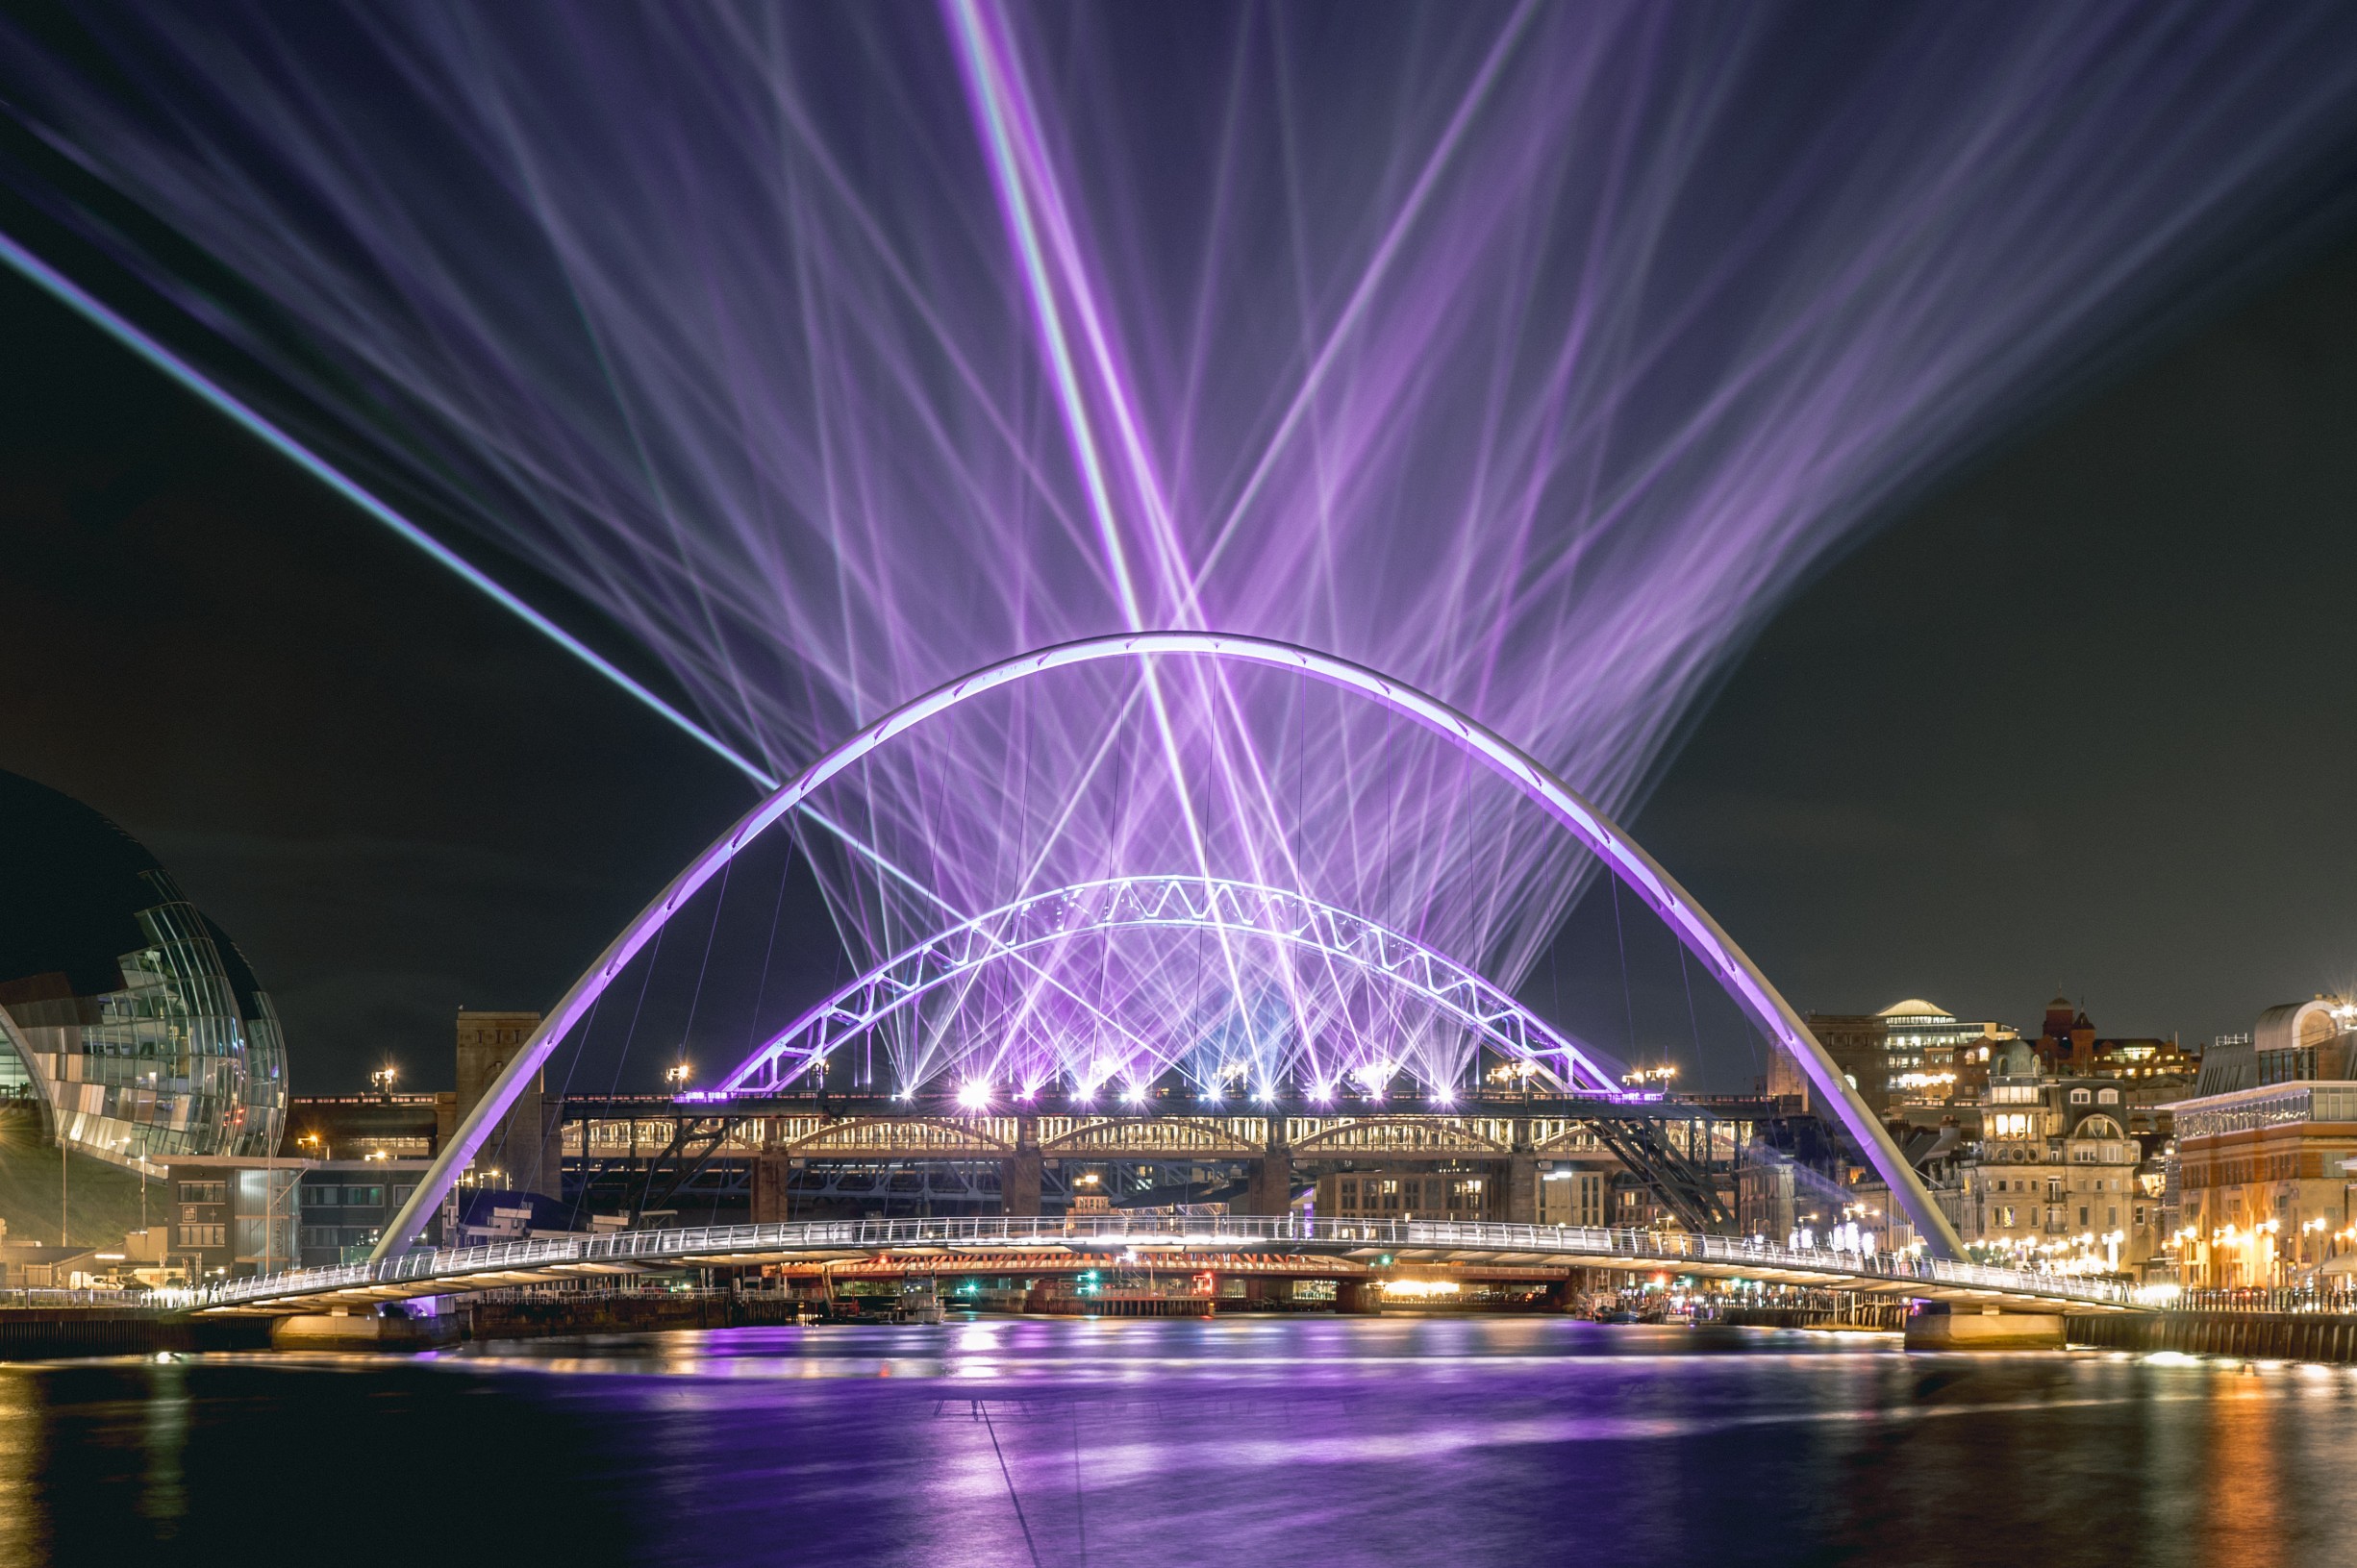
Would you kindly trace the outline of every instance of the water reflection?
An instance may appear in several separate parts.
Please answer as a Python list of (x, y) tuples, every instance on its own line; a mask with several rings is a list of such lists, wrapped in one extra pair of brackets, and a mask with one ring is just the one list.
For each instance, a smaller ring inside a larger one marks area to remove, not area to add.
[(0, 1562), (114, 1561), (165, 1541), (197, 1559), (293, 1539), (334, 1562), (413, 1560), (422, 1549), (473, 1560), (1104, 1564), (1490, 1562), (2014, 1564), (2031, 1556), (2138, 1563), (2357, 1561), (2357, 1534), (2335, 1506), (2343, 1454), (2357, 1437), (2357, 1376), (2093, 1355), (1909, 1358), (1882, 1340), (1439, 1317), (1431, 1320), (991, 1321), (925, 1328), (770, 1329), (496, 1346), (401, 1363), (312, 1355), (0, 1369)]

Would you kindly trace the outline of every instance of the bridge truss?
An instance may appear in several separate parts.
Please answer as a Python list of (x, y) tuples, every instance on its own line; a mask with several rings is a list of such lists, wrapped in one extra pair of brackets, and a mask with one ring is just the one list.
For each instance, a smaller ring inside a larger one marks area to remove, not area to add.
[[(940, 988), (952, 985), (992, 964), (1091, 933), (1142, 929), (1215, 931), (1282, 943), (1394, 983), (1513, 1061), (1532, 1063), (1558, 1091), (1616, 1098), (1620, 1092), (1609, 1068), (1490, 982), (1423, 943), (1301, 893), (1231, 880), (1177, 875), (1119, 877), (1043, 892), (951, 926), (865, 974), (790, 1023), (732, 1071), (713, 1093), (716, 1098), (781, 1093), (837, 1051)], [(1259, 1083), (1235, 1083), (1235, 1091), (1266, 1101), (1276, 1097), (1276, 1067), (1255, 1063)], [(1200, 1085), (1219, 1088), (1220, 1063), (1198, 1062), (1192, 1075)], [(1459, 1092), (1459, 1084), (1431, 1085), (1444, 1102)], [(1330, 1096), (1339, 1085), (1321, 1083), (1311, 1089)]]

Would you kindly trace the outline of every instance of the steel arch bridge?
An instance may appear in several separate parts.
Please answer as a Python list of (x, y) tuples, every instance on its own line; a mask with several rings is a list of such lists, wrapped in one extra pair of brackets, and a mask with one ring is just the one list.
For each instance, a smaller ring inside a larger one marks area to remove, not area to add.
[(1649, 1272), (1667, 1267), (1685, 1275), (1825, 1287), (2008, 1311), (2106, 1313), (2146, 1310), (2131, 1288), (2117, 1282), (1896, 1255), (1788, 1246), (1743, 1238), (1595, 1228), (1469, 1222), (1116, 1214), (798, 1222), (623, 1232), (601, 1237), (563, 1236), (413, 1253), (391, 1259), (302, 1269), (207, 1284), (193, 1304), (200, 1312), (283, 1314), (565, 1281), (594, 1282), (680, 1267), (744, 1267), (774, 1263), (869, 1262), (900, 1275), (1055, 1272), (1128, 1256), (1153, 1257), (1166, 1268), (1231, 1268), (1254, 1258), (1356, 1274), (1397, 1262), (1563, 1266)]
[(1613, 1074), (1594, 1058), (1488, 981), (1427, 945), (1301, 893), (1231, 880), (1180, 875), (1115, 878), (1055, 889), (1003, 906), (937, 933), (865, 974), (793, 1021), (738, 1066), (713, 1092), (715, 1097), (779, 1092), (847, 1041), (867, 1033), (927, 994), (996, 962), (1088, 933), (1133, 929), (1216, 930), (1285, 943), (1395, 983), (1516, 1060), (1535, 1062), (1566, 1092), (1612, 1097), (1618, 1093)]
[(1748, 1016), (1793, 1058), (1868, 1158), (1934, 1255), (1953, 1257), (1963, 1251), (1956, 1232), (1870, 1108), (1763, 972), (1660, 864), (1608, 816), (1512, 741), (1434, 697), (1359, 664), (1285, 642), (1204, 632), (1165, 631), (1089, 638), (1025, 654), (971, 673), (912, 700), (839, 744), (760, 803), (670, 881), (553, 1008), (460, 1124), (402, 1210), (386, 1229), (372, 1256), (379, 1261), (405, 1253), (529, 1082), (621, 971), (686, 902), (761, 834), (791, 813), (819, 789), (896, 736), (965, 703), (1050, 671), (1108, 660), (1195, 658), (1282, 669), (1356, 692), (1463, 750), (1562, 826), (1655, 914)]

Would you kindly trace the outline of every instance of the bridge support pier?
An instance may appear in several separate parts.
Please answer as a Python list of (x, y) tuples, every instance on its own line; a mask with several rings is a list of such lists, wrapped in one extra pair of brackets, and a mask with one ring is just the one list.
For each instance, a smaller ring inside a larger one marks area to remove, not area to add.
[(1289, 1150), (1277, 1145), (1254, 1162), (1242, 1212), (1259, 1216), (1283, 1216), (1291, 1210), (1292, 1182), (1292, 1163)]
[(791, 1218), (789, 1181), (790, 1164), (784, 1155), (764, 1153), (753, 1160), (751, 1213), (752, 1224), (784, 1223)]
[(1041, 1154), (1037, 1146), (1018, 1146), (1010, 1157), (1000, 1162), (1001, 1214), (1012, 1217), (1038, 1217), (1041, 1211), (1042, 1167)]
[(2013, 1351), (2026, 1349), (2062, 1349), (2066, 1341), (2066, 1323), (2061, 1314), (1966, 1309), (1948, 1312), (1923, 1311), (1908, 1319), (1904, 1333), (1905, 1348), (1911, 1351)]
[(1337, 1311), (1344, 1315), (1374, 1315), (1380, 1311), (1380, 1292), (1378, 1282), (1370, 1279), (1347, 1279), (1337, 1282)]
[(1539, 1217), (1539, 1177), (1538, 1160), (1534, 1155), (1518, 1150), (1510, 1156), (1507, 1164), (1507, 1211), (1505, 1217), (1508, 1223), (1536, 1225)]

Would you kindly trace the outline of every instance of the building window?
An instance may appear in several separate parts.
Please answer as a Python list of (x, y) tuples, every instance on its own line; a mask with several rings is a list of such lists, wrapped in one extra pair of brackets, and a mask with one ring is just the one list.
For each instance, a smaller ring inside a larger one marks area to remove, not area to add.
[(226, 1244), (226, 1227), (222, 1224), (186, 1225), (181, 1227), (180, 1245), (184, 1247), (218, 1247)]
[(2069, 1100), (2072, 1105), (2088, 1105), (2092, 1099), (2090, 1091), (2084, 1088), (2076, 1088), (2069, 1091)]
[(2098, 1103), (2108, 1105), (2115, 1105), (2119, 1103), (2119, 1091), (2115, 1088), (2105, 1088), (2100, 1090), (2097, 1097)]
[(180, 1182), (180, 1201), (184, 1203), (223, 1203), (227, 1201), (227, 1183), (223, 1181), (200, 1181)]

